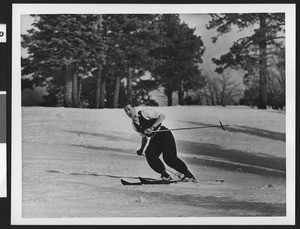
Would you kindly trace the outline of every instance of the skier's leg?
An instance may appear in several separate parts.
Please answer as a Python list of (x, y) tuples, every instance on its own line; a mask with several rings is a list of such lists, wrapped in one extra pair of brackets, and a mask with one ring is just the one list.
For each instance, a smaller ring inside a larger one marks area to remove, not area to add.
[(158, 152), (157, 145), (154, 143), (150, 141), (150, 142), (145, 152), (146, 158), (149, 165), (154, 171), (161, 174), (165, 172), (165, 167), (163, 163), (159, 158), (160, 152)]
[(194, 177), (188, 169), (187, 165), (177, 156), (177, 152), (175, 140), (171, 132), (166, 132), (163, 143), (163, 158), (166, 164), (177, 171), (183, 174), (187, 177), (194, 178)]

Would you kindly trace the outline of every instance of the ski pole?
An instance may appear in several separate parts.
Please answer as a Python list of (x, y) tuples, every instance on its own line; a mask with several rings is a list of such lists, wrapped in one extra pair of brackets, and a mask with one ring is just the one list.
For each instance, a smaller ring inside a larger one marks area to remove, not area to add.
[(164, 132), (167, 131), (182, 130), (195, 129), (206, 128), (221, 127), (225, 132), (225, 128), (223, 128), (231, 125), (223, 125), (221, 121), (219, 121), (220, 123), (220, 125), (216, 125), (202, 126), (191, 127), (181, 128), (170, 129), (164, 130), (160, 130), (152, 131), (152, 133)]
[[(166, 172), (167, 171), (171, 173), (175, 176), (179, 176), (178, 173), (173, 172), (170, 170), (166, 168)], [(146, 155), (142, 154), (141, 155), (141, 156), (146, 157)]]

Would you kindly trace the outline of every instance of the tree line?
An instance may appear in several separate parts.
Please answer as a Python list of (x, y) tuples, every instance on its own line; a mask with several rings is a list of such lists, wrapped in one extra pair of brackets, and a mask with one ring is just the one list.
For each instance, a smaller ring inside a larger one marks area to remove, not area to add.
[[(32, 89), (36, 86), (45, 87), (48, 93), (43, 99), (43, 106), (55, 106), (60, 103), (65, 107), (114, 108), (121, 107), (126, 103), (153, 105), (157, 105), (156, 101), (152, 100), (149, 94), (152, 90), (162, 89), (167, 98), (168, 107), (172, 105), (174, 91), (178, 96), (178, 104), (203, 104), (203, 97), (207, 105), (225, 105), (233, 103), (232, 98), (237, 93), (243, 93), (226, 72), (231, 69), (241, 69), (244, 74), (244, 83), (247, 88), (240, 103), (248, 105), (255, 105), (263, 109), (268, 105), (285, 103), (285, 72), (284, 43), (281, 38), (284, 25), (284, 14), (212, 14), (207, 29), (216, 29), (218, 33), (217, 37), (212, 38), (215, 43), (219, 36), (230, 31), (233, 25), (237, 26), (242, 29), (250, 26), (258, 26), (250, 37), (246, 37), (235, 42), (227, 54), (221, 55), (219, 59), (211, 59), (217, 66), (215, 73), (206, 74), (201, 68), (202, 60), (205, 48), (202, 38), (195, 34), (195, 29), (189, 28), (187, 24), (182, 22), (178, 14), (107, 14), (103, 15), (83, 14), (65, 14), (61, 15), (32, 15), (35, 19), (32, 28), (22, 35), (22, 47), (27, 49), (28, 56), (22, 58), (22, 89), (28, 88)], [(191, 99), (191, 92), (199, 94), (200, 100)]]

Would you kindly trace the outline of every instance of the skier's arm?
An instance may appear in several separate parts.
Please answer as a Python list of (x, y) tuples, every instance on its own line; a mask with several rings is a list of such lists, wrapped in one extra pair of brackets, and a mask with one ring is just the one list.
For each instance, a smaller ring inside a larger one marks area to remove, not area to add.
[(167, 117), (162, 113), (160, 113), (156, 121), (155, 122), (152, 126), (154, 128), (156, 128), (160, 123), (161, 125), (162, 121)]
[(140, 155), (144, 154), (149, 144), (150, 138), (148, 137), (143, 137), (142, 140), (141, 144), (141, 148), (137, 151), (137, 154)]
[(147, 135), (151, 134), (151, 133), (156, 127), (162, 123), (162, 121), (167, 117), (164, 114), (156, 111), (150, 110), (146, 110), (148, 111), (144, 113), (145, 116), (153, 119), (154, 117), (156, 120), (152, 126), (144, 131)]

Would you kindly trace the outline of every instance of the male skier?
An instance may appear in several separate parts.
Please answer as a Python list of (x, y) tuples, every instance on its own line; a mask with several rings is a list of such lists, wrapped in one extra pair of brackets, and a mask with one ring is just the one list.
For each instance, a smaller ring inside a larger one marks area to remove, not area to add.
[[(137, 152), (138, 155), (145, 153), (146, 158), (148, 163), (153, 170), (160, 174), (163, 180), (172, 180), (171, 176), (166, 172), (166, 169), (163, 163), (159, 157), (162, 154), (164, 162), (169, 166), (185, 176), (181, 180), (188, 181), (196, 181), (195, 177), (191, 173), (184, 162), (177, 156), (176, 144), (172, 132), (162, 125), (162, 121), (167, 117), (164, 114), (153, 110), (154, 109), (146, 108), (141, 110), (137, 112), (135, 108), (131, 104), (127, 104), (124, 108), (125, 112), (132, 120), (132, 124), (134, 129), (141, 135), (142, 139), (142, 147)], [(169, 131), (156, 132), (152, 132), (159, 130), (167, 130)]]

